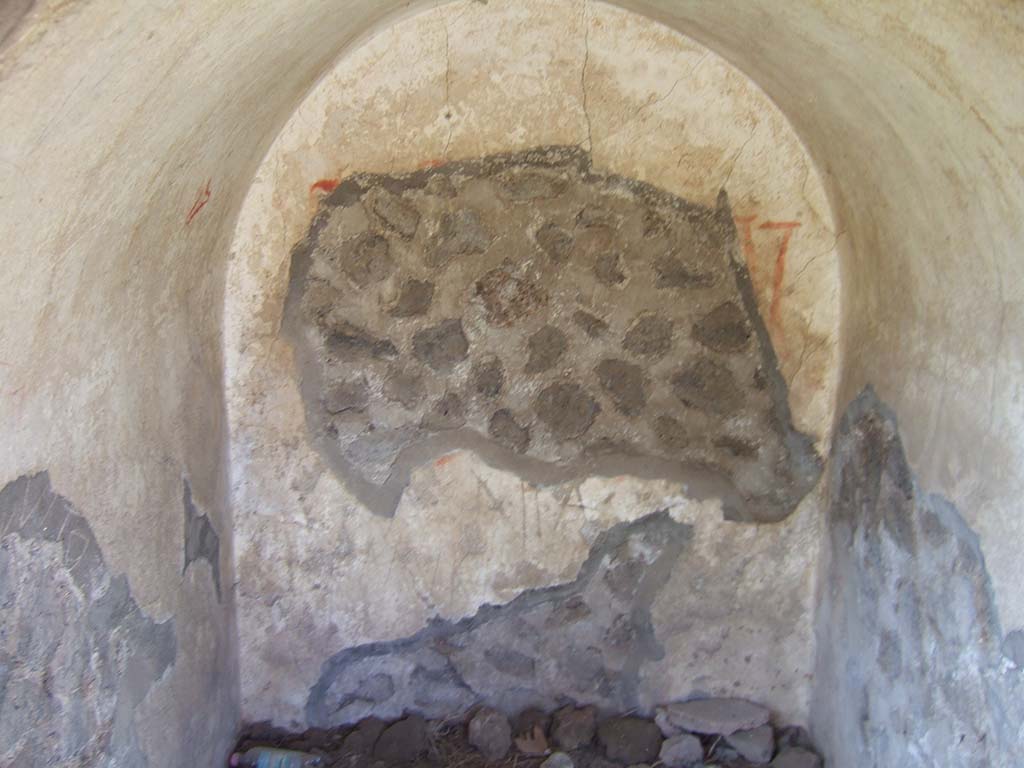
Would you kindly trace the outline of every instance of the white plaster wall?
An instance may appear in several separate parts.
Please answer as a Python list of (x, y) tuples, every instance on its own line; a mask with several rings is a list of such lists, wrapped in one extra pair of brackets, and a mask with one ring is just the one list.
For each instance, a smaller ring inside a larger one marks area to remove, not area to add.
[[(400, 13), (428, 5), (366, 0), (212, 3), (139, 0), (35, 0), (0, 7), (0, 257), (4, 278), (0, 283), (0, 473), (4, 480), (49, 465), (57, 488), (91, 519), (109, 564), (126, 574), (148, 612), (200, 627), (177, 571), (181, 462), (187, 463), (200, 503), (226, 525), (222, 457), (227, 447), (217, 404), (221, 396), (218, 344), (222, 275), (238, 212), (256, 168), (289, 116), (340, 51)], [(629, 0), (620, 4), (662, 21), (715, 51), (757, 82), (788, 117), (821, 169), (838, 228), (843, 278), (843, 373), (840, 403), (871, 381), (900, 416), (914, 466), (927, 488), (950, 495), (980, 535), (1005, 630), (1024, 627), (1021, 496), (1023, 464), (1021, 251), (1024, 201), (1024, 7), (1014, 0), (959, 0), (843, 3), (832, 0)], [(232, 658), (205, 658), (203, 632), (188, 629), (191, 650), (141, 712), (148, 744), (191, 743), (214, 758), (230, 739), (222, 732), (197, 740), (197, 726), (212, 730), (238, 715), (231, 702), (208, 695), (210, 665), (231, 666)], [(180, 749), (151, 752), (153, 765), (186, 764)], [(210, 198), (186, 229), (185, 218), (210, 181)]]
[[(481, 155), (551, 144), (592, 146), (596, 168), (648, 181), (695, 202), (713, 206), (720, 188), (729, 192), (757, 292), (792, 390), (791, 402), (799, 425), (827, 445), (837, 375), (838, 267), (833, 228), (822, 188), (805, 150), (779, 111), (750, 81), (719, 57), (675, 32), (605, 4), (492, 1), (451, 3), (397, 23), (341, 58), (296, 110), (262, 163), (242, 208), (228, 272), (225, 316), (227, 391), (231, 435), (244, 718), (301, 726), (306, 699), (324, 660), (345, 647), (410, 636), (434, 617), (457, 619), (472, 615), (485, 603), (506, 603), (521, 591), (573, 580), (597, 534), (616, 523), (679, 504), (685, 490), (666, 483), (631, 481), (632, 496), (614, 492), (619, 481), (597, 481), (539, 489), (460, 453), (444, 471), (427, 468), (416, 474), (393, 520), (379, 518), (355, 501), (325, 467), (309, 443), (292, 350), (278, 338), (292, 246), (304, 236), (322, 188), (356, 171), (395, 172)], [(770, 702), (788, 720), (805, 720), (813, 651), (811, 628), (817, 525), (812, 511), (777, 529), (726, 524), (716, 504), (703, 505), (701, 548), (707, 555), (684, 565), (676, 589), (691, 592), (693, 583), (732, 581), (738, 561), (753, 559), (749, 579), (773, 585), (745, 595), (762, 605), (762, 618), (776, 608), (781, 626), (749, 628), (754, 618), (731, 598), (735, 611), (703, 618), (701, 665), (688, 665), (695, 624), (674, 601), (665, 601), (662, 628), (674, 650), (650, 681), (652, 705), (699, 690), (739, 693)], [(738, 692), (732, 661), (762, 648), (766, 633), (777, 639), (775, 654), (756, 653)], [(611, 497), (595, 514), (578, 496), (585, 487)], [(781, 569), (766, 553), (788, 539), (791, 562)], [(734, 642), (714, 644), (708, 637), (730, 633)], [(795, 599), (800, 610), (784, 610)]]

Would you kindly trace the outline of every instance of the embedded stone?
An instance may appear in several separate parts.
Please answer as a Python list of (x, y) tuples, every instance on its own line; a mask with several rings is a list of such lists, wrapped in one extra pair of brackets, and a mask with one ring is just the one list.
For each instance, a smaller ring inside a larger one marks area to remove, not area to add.
[(647, 209), (643, 216), (643, 236), (646, 238), (656, 238), (668, 234), (668, 226), (663, 216), (653, 209)]
[(595, 205), (586, 205), (576, 216), (576, 226), (583, 228), (592, 228), (597, 227), (608, 228), (612, 228), (618, 225), (619, 221), (619, 217), (611, 211), (602, 207)]
[(434, 285), (430, 282), (410, 279), (403, 283), (398, 298), (388, 313), (394, 318), (407, 318), (421, 316), (427, 313), (431, 305), (435, 289)]
[(460, 319), (448, 319), (434, 326), (418, 331), (413, 338), (413, 355), (437, 372), (447, 372), (468, 356), (469, 345)]
[(488, 434), (497, 441), (503, 445), (518, 453), (524, 453), (530, 444), (530, 432), (528, 427), (519, 424), (509, 409), (500, 409), (493, 414), (488, 425)]
[(708, 698), (668, 704), (662, 708), (671, 724), (689, 732), (705, 734), (728, 735), (740, 730), (749, 730), (767, 724), (771, 713), (763, 706), (739, 698)]
[(504, 757), (510, 749), (512, 740), (511, 727), (507, 717), (493, 708), (484, 707), (477, 712), (469, 722), (468, 731), (468, 741), (473, 746), (489, 761), (497, 761)]
[(577, 708), (570, 705), (556, 711), (552, 718), (551, 738), (554, 745), (562, 750), (571, 751), (588, 745), (593, 741), (596, 731), (597, 709), (592, 706)]
[(659, 753), (659, 761), (668, 768), (689, 768), (703, 763), (704, 754), (703, 747), (699, 739), (695, 736), (683, 733), (671, 736), (662, 743)]
[(472, 372), (472, 384), (475, 392), (487, 398), (497, 397), (502, 391), (504, 384), (504, 368), (499, 358), (493, 357), (474, 365)]
[(675, 451), (685, 449), (694, 445), (696, 441), (683, 424), (673, 417), (669, 416), (660, 416), (655, 421), (653, 425), (654, 434), (660, 445), (667, 449)]
[(429, 745), (427, 735), (426, 722), (421, 715), (410, 715), (405, 718), (394, 723), (383, 730), (373, 749), (373, 755), (375, 759), (391, 763), (401, 763), (412, 762), (427, 752)]
[(369, 199), (368, 208), (386, 227), (406, 239), (410, 239), (415, 235), (420, 219), (420, 214), (411, 204), (403, 200), (398, 196), (381, 189), (377, 189), (367, 195)]
[(799, 747), (792, 747), (784, 750), (778, 754), (770, 764), (771, 768), (821, 768), (822, 764), (821, 758), (813, 752)]
[(394, 267), (394, 262), (390, 254), (390, 246), (386, 238), (374, 233), (364, 233), (345, 245), (344, 254), (341, 259), (341, 268), (345, 275), (358, 287), (364, 287), (382, 280), (390, 274)]
[(368, 387), (365, 379), (356, 379), (349, 381), (335, 382), (328, 390), (324, 398), (324, 407), (330, 413), (335, 414), (350, 410), (362, 410), (368, 403)]
[(326, 346), (331, 353), (342, 356), (366, 354), (372, 357), (388, 359), (393, 358), (398, 354), (396, 347), (390, 340), (376, 337), (364, 329), (346, 321), (341, 321), (334, 324), (329, 328), (326, 338)]
[(672, 347), (673, 324), (671, 321), (656, 315), (642, 315), (634, 323), (627, 332), (623, 341), (623, 348), (638, 355), (660, 358)]
[(640, 366), (616, 359), (605, 359), (599, 363), (595, 370), (601, 387), (611, 398), (617, 410), (628, 416), (637, 415), (645, 406), (647, 401), (645, 372)]
[(480, 219), (479, 214), (469, 209), (462, 209), (444, 215), (441, 220), (436, 241), (425, 253), (425, 261), (429, 267), (439, 267), (460, 256), (478, 255), (484, 252), (490, 244), (491, 238)]
[(449, 392), (437, 401), (429, 413), (425, 415), (422, 424), (425, 429), (437, 431), (456, 429), (464, 425), (466, 420), (464, 407), (461, 399), (457, 394)]
[(582, 596), (576, 595), (558, 603), (554, 608), (545, 623), (547, 628), (558, 628), (568, 626), (584, 620), (593, 613)]
[(553, 223), (547, 223), (538, 230), (535, 236), (536, 242), (543, 252), (556, 264), (560, 264), (566, 261), (572, 249), (574, 241), (572, 234), (563, 228)]
[(418, 374), (397, 369), (390, 372), (384, 382), (383, 393), (388, 400), (399, 403), (409, 409), (413, 408), (421, 402), (425, 393), (425, 387), (422, 377)]
[(710, 349), (719, 352), (730, 353), (742, 351), (749, 343), (751, 332), (744, 312), (736, 303), (729, 301), (718, 305), (693, 326), (692, 334), (694, 339)]
[(715, 447), (722, 449), (737, 458), (756, 458), (758, 451), (758, 446), (748, 441), (730, 435), (726, 435), (715, 439), (714, 443)]
[(711, 287), (715, 282), (714, 273), (696, 268), (685, 263), (680, 259), (666, 254), (662, 254), (656, 258), (653, 265), (656, 276), (655, 286), (661, 289), (676, 288), (682, 289)]
[(385, 701), (395, 694), (395, 689), (394, 683), (390, 675), (382, 673), (378, 673), (369, 676), (361, 682), (355, 693), (355, 698), (378, 703)]
[(701, 358), (694, 363), (676, 372), (671, 378), (672, 391), (680, 402), (689, 407), (724, 414), (737, 410), (743, 403), (743, 394), (732, 373), (727, 367), (707, 358)]
[(651, 763), (658, 757), (663, 740), (660, 730), (652, 721), (635, 717), (618, 717), (604, 721), (598, 728), (598, 738), (608, 759), (624, 764)]
[(512, 648), (504, 646), (497, 646), (487, 649), (484, 653), (484, 657), (495, 669), (503, 674), (519, 678), (528, 679), (534, 676), (536, 664), (534, 659)]
[(599, 404), (581, 387), (573, 382), (559, 382), (550, 385), (540, 392), (535, 402), (537, 416), (557, 439), (566, 440), (581, 436), (589, 430), (601, 409)]
[(556, 197), (566, 189), (568, 183), (565, 178), (555, 172), (539, 169), (517, 169), (505, 175), (503, 179), (503, 193), (510, 201), (519, 202)]
[(594, 264), (594, 273), (599, 282), (607, 286), (612, 287), (620, 284), (625, 281), (626, 277), (621, 268), (621, 259), (619, 254), (614, 252), (608, 252), (599, 255)]
[(573, 315), (573, 320), (584, 332), (589, 338), (596, 339), (603, 335), (608, 330), (608, 324), (600, 318), (583, 310), (577, 310)]
[(527, 343), (529, 357), (524, 369), (527, 374), (535, 374), (549, 370), (555, 365), (567, 350), (568, 345), (566, 336), (562, 331), (549, 325), (543, 327), (531, 336)]
[(451, 198), (457, 196), (457, 191), (451, 179), (446, 175), (439, 173), (431, 176), (427, 181), (424, 188), (427, 193), (436, 197)]
[(772, 727), (766, 724), (753, 729), (737, 731), (725, 737), (726, 743), (738, 752), (740, 756), (749, 761), (756, 764), (765, 764), (771, 760), (774, 750), (774, 733)]
[(552, 719), (550, 715), (537, 708), (529, 708), (520, 713), (516, 718), (513, 730), (516, 738), (534, 739), (538, 731), (543, 736), (545, 741)]
[(482, 301), (488, 322), (496, 326), (507, 326), (529, 316), (547, 304), (548, 298), (544, 290), (530, 280), (512, 274), (510, 265), (504, 264), (485, 273), (475, 284), (475, 295)]

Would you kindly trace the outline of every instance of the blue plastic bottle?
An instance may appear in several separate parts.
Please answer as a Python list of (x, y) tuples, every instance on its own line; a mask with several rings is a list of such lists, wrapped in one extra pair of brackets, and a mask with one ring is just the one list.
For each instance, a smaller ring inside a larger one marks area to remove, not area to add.
[(255, 747), (243, 753), (236, 753), (231, 756), (230, 765), (234, 768), (309, 768), (321, 765), (321, 758), (310, 754), (296, 751), (265, 747)]

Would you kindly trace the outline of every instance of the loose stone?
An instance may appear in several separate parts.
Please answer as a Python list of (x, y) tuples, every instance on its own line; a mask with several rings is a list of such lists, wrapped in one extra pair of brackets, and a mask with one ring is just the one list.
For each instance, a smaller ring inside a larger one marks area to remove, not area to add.
[(392, 763), (400, 763), (411, 762), (426, 753), (429, 746), (427, 736), (425, 719), (418, 715), (411, 715), (385, 728), (373, 749), (373, 755), (375, 759)]
[(741, 757), (753, 763), (760, 764), (768, 763), (771, 759), (774, 751), (774, 733), (770, 725), (764, 725), (754, 729), (737, 731), (725, 737), (725, 741), (738, 752)]
[(684, 733), (670, 737), (663, 742), (659, 754), (660, 761), (668, 768), (689, 768), (701, 763), (704, 755), (704, 751), (699, 739), (693, 735)]
[(759, 705), (739, 698), (708, 698), (668, 704), (662, 708), (669, 723), (683, 730), (695, 733), (728, 735), (740, 730), (749, 730), (766, 724), (770, 717), (769, 710)]
[(591, 743), (596, 733), (596, 708), (590, 706), (579, 708), (568, 706), (554, 712), (551, 735), (553, 743), (562, 750), (571, 751), (587, 745)]
[(485, 707), (479, 710), (470, 721), (468, 729), (468, 739), (471, 745), (477, 748), (488, 761), (498, 761), (506, 755), (511, 746), (511, 726), (506, 716), (494, 709)]
[(634, 717), (619, 717), (607, 720), (598, 727), (598, 737), (608, 759), (625, 764), (651, 762), (658, 757), (663, 739), (659, 729), (652, 721)]

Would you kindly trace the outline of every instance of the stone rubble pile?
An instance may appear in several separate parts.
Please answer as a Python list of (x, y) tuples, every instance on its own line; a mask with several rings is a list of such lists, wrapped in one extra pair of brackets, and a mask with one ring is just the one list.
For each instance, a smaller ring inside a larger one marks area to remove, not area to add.
[(351, 727), (334, 730), (311, 729), (300, 735), (288, 735), (276, 729), (254, 726), (239, 743), (239, 750), (265, 743), (319, 755), (324, 768), (370, 768), (452, 766), (463, 768), (504, 764), (527, 768), (747, 768), (758, 765), (773, 768), (822, 768), (822, 760), (814, 751), (806, 730), (796, 725), (773, 729), (768, 708), (742, 699), (710, 698), (671, 703), (657, 708), (651, 719), (631, 714), (601, 717), (596, 707), (568, 705), (550, 714), (532, 708), (511, 719), (494, 708), (478, 707), (467, 721), (429, 721), (414, 713), (389, 724), (372, 716)]

